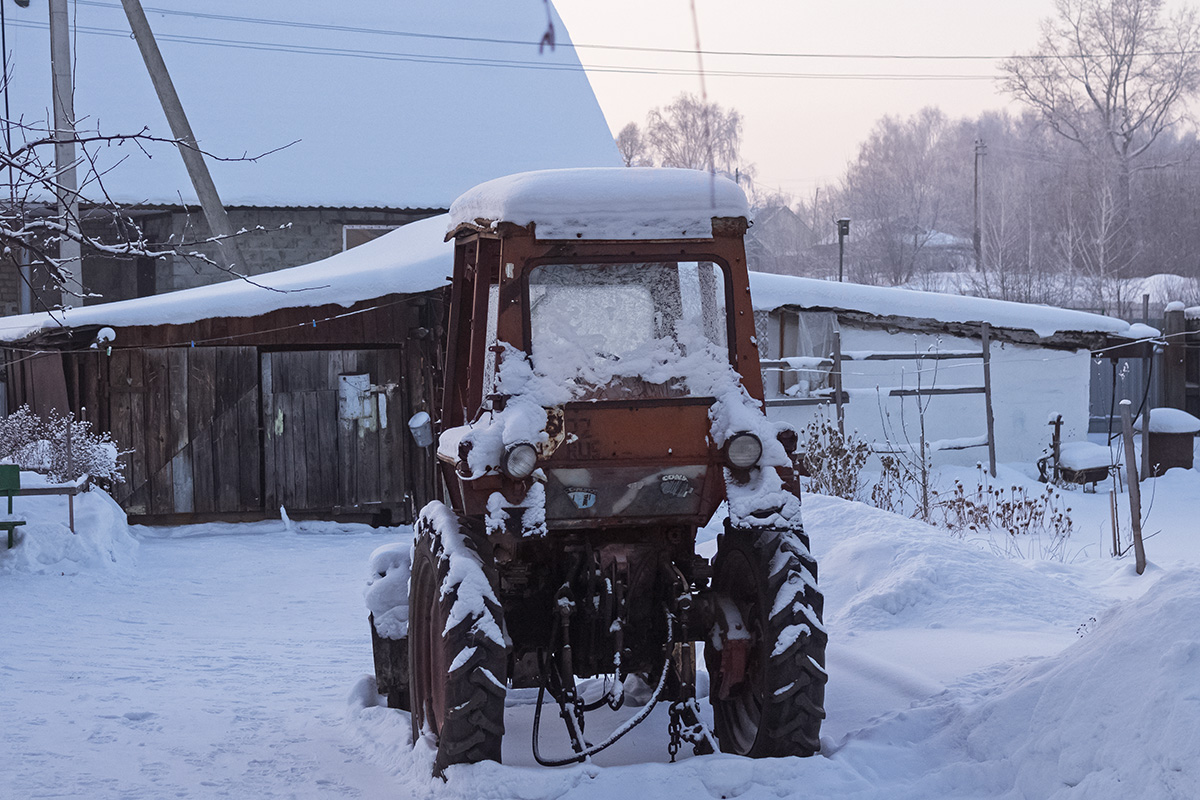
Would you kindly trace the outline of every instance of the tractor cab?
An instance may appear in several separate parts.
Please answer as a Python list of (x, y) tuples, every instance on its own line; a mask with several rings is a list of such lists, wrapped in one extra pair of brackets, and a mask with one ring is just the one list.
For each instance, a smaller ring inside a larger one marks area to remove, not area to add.
[[(762, 393), (743, 243), (748, 211), (740, 189), (730, 181), (690, 170), (557, 170), (520, 175), (486, 183), (456, 201), (451, 213), (456, 256), (450, 303), (450, 335), (439, 459), (454, 506), (478, 514), (491, 502), (515, 511), (539, 483), (537, 524), (552, 530), (635, 526), (666, 521), (703, 526), (724, 497), (721, 445), (713, 435), (709, 412), (719, 396), (742, 389), (757, 401)], [(760, 449), (749, 440), (734, 452), (751, 451)]]

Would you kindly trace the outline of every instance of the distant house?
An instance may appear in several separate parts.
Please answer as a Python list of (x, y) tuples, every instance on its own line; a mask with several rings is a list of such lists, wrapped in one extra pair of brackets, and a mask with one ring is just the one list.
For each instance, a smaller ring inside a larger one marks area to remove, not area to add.
[(748, 264), (751, 270), (779, 274), (800, 274), (804, 271), (803, 264), (813, 238), (813, 233), (810, 228), (791, 208), (780, 204), (763, 208), (755, 209), (753, 224), (747, 232), (745, 240)]
[[(307, 4), (262, 0), (232, 16), (203, 10), (147, 8), (149, 21), (202, 150), (212, 155), (208, 165), (235, 230), (252, 231), (240, 239), (241, 273), (255, 275), (322, 259), (404, 224), (445, 211), (458, 194), (483, 180), (523, 170), (621, 164), (614, 142), (560, 18), (548, 3), (499, 4), (485, 0)], [(168, 126), (119, 3), (71, 5), (77, 127), (82, 131), (169, 136)], [(183, 249), (217, 257), (194, 192), (173, 144), (90, 148), (101, 178), (83, 189), (93, 204), (117, 202), (152, 242), (200, 242)], [(92, 303), (144, 296), (222, 281), (229, 275), (197, 258), (122, 260), (86, 253), (80, 277)], [(45, 5), (8, 11), (8, 24), (21, 26), (20, 36), (9, 37), (12, 114), (33, 129), (46, 128), (51, 100)], [(57, 298), (35, 281), (35, 295), (23, 298), (16, 275), (0, 278), (0, 314), (53, 306)], [(115, 236), (90, 214), (86, 202), (81, 212), (96, 234)], [(556, 47), (540, 44), (552, 26)]]
[[(852, 219), (849, 236), (845, 237), (844, 274), (859, 280), (893, 284), (932, 272), (959, 271), (974, 267), (974, 247), (971, 239), (898, 219)], [(821, 266), (806, 273), (816, 277), (837, 276), (839, 239), (833, 223), (808, 254), (809, 263)]]

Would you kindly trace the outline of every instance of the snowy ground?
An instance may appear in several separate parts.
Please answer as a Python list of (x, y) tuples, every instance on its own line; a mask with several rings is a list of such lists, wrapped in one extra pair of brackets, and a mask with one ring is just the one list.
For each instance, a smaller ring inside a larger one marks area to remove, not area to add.
[[(820, 563), (830, 635), (828, 713), (821, 756), (757, 761), (716, 754), (667, 765), (665, 709), (589, 765), (551, 770), (530, 765), (531, 697), (513, 693), (506, 720), (505, 763), (450, 768), (448, 784), (429, 777), (432, 755), (425, 746), (410, 747), (408, 716), (379, 706), (369, 679), (371, 653), (362, 595), (367, 556), (379, 545), (408, 533), (326, 523), (218, 525), (171, 529), (125, 528), (118, 508), (98, 492), (79, 498), (77, 537), (67, 531), (64, 499), (18, 499), (18, 510), (31, 520), (17, 548), (0, 554), (0, 798), (410, 798), (777, 798), (1192, 798), (1200, 796), (1200, 472), (1176, 470), (1143, 486), (1154, 502), (1147, 528), (1148, 571), (1137, 577), (1131, 560), (1109, 558), (1108, 496), (1071, 493), (1077, 527), (1066, 562), (1001, 558), (987, 542), (954, 539), (945, 532), (856, 504), (809, 495), (804, 518)], [(543, 728), (546, 751), (562, 746), (556, 719)], [(1006, 470), (1003, 481), (1027, 482), (1019, 470)]]

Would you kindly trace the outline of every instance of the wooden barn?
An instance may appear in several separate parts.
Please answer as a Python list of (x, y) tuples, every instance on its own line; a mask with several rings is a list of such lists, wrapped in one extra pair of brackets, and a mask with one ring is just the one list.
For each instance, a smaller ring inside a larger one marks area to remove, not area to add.
[(261, 518), (286, 509), (289, 515), (407, 522), (431, 496), (432, 452), (414, 445), (406, 423), (418, 411), (438, 412), (424, 404), (439, 381), (443, 290), (452, 265), (452, 246), (443, 242), (445, 216), (409, 225), (372, 242), (317, 263), (273, 273), (251, 282), (238, 280), (146, 298), (81, 308), (60, 314), (11, 317), (0, 321), (7, 371), (8, 408), (28, 403), (38, 412), (68, 408), (112, 435), (125, 451), (125, 481), (112, 491), (131, 518), (157, 522)]

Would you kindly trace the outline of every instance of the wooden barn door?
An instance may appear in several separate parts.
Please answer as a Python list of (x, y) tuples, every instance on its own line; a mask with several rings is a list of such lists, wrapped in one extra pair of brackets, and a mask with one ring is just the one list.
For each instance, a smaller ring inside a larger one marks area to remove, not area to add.
[(262, 511), (257, 348), (251, 347), (115, 349), (108, 363), (109, 427), (116, 442), (126, 453), (125, 482), (115, 487), (114, 496), (130, 515), (209, 514), (236, 514)]
[(267, 352), (261, 355), (266, 501), (269, 508), (283, 507), (293, 512), (373, 513), (388, 509), (405, 518), (409, 501), (403, 456), (406, 445), (406, 403), (400, 390), (402, 354), (399, 349)]

